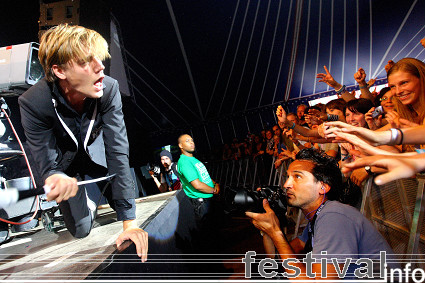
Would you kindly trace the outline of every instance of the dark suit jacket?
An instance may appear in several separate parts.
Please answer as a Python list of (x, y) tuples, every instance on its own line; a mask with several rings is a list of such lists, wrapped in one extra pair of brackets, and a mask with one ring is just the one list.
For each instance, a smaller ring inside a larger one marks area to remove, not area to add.
[(40, 173), (43, 185), (46, 178), (55, 173), (67, 173), (67, 169), (73, 161), (78, 151), (78, 144), (82, 145), (92, 161), (107, 168), (110, 174), (116, 174), (112, 187), (112, 196), (114, 200), (134, 198), (135, 192), (133, 180), (130, 173), (128, 156), (129, 150), (126, 130), (122, 110), (121, 98), (117, 81), (106, 76), (103, 81), (104, 87), (104, 95), (98, 99), (86, 99), (84, 113), (81, 117), (81, 125), (76, 121), (79, 114), (70, 107), (60, 93), (55, 83), (49, 83), (44, 78), (19, 97), (22, 124), (25, 131), (27, 142), (33, 156), (34, 164)]

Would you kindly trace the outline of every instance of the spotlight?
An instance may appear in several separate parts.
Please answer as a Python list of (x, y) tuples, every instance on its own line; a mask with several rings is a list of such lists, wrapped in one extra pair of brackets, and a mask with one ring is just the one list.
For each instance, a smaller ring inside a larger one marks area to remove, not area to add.
[(0, 48), (0, 96), (15, 96), (21, 94), (31, 86), (44, 77), (44, 71), (38, 59), (38, 44), (33, 42), (22, 44), (9, 46)]

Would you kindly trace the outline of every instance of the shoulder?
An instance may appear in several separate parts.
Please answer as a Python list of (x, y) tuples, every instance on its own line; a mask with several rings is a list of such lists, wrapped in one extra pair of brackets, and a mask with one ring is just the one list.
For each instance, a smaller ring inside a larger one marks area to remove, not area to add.
[(364, 225), (366, 219), (358, 210), (351, 206), (341, 203), (337, 201), (327, 201), (327, 202), (321, 213), (317, 216), (317, 223), (320, 223), (321, 227), (327, 226), (331, 226), (335, 227), (338, 232), (341, 228), (346, 229), (350, 226), (353, 230), (361, 229)]
[(51, 99), (52, 95), (51, 94), (51, 88), (48, 83), (46, 79), (41, 80), (31, 87), (18, 98), (19, 104), (23, 103), (27, 101), (31, 102), (32, 104), (43, 101), (43, 102), (47, 99)]
[(104, 89), (104, 93), (101, 99), (103, 101), (109, 101), (113, 99), (118, 93), (119, 95), (119, 88), (118, 81), (108, 76), (105, 76), (103, 81)]
[(348, 218), (352, 218), (356, 219), (364, 217), (358, 210), (353, 207), (343, 203), (336, 201), (327, 201), (322, 213), (319, 215), (318, 219), (322, 217), (328, 217), (330, 216)]
[(22, 117), (31, 112), (31, 116), (44, 117), (54, 115), (54, 106), (52, 100), (53, 96), (51, 83), (48, 83), (44, 78), (30, 88), (18, 98), (18, 102), (20, 107), (20, 110)]
[(105, 87), (105, 91), (111, 90), (112, 89), (116, 87), (118, 87), (118, 81), (112, 78), (113, 77), (105, 76), (103, 82), (103, 83)]

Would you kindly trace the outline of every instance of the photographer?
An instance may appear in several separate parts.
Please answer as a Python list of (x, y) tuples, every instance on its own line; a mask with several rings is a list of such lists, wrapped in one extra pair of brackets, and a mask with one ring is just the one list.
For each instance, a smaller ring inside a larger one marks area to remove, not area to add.
[[(342, 187), (342, 178), (336, 160), (313, 149), (303, 149), (297, 155), (295, 160), (288, 169), (288, 178), (284, 185), (286, 191), (288, 205), (300, 208), (309, 222), (302, 235), (289, 242), (281, 230), (278, 219), (266, 200), (262, 200), (265, 213), (258, 213), (246, 212), (256, 227), (263, 232), (263, 241), (267, 254), (274, 255), (276, 250), (281, 259), (296, 258), (296, 254), (312, 252), (314, 259), (327, 258), (327, 279), (338, 279), (336, 270), (329, 258), (336, 257), (343, 262), (347, 258), (358, 259), (363, 254), (367, 254), (370, 259), (378, 259), (380, 251), (384, 251), (392, 255), (392, 250), (384, 239), (369, 221), (356, 209), (338, 201)], [(293, 261), (292, 266), (300, 267), (301, 273), (296, 279), (301, 280), (312, 279), (306, 276), (307, 268), (305, 263)], [(313, 263), (311, 271), (317, 274), (316, 279), (319, 279), (322, 268), (320, 263)], [(347, 274), (353, 276), (353, 272), (358, 266), (350, 263)], [(341, 271), (344, 264), (339, 264)], [(320, 253), (326, 251), (327, 255)]]
[(152, 177), (154, 181), (161, 193), (165, 192), (170, 191), (181, 189), (181, 184), (178, 175), (176, 165), (173, 160), (171, 153), (167, 150), (163, 150), (160, 154), (160, 160), (163, 167), (159, 176), (159, 179), (156, 177), (154, 171), (149, 171), (149, 173)]

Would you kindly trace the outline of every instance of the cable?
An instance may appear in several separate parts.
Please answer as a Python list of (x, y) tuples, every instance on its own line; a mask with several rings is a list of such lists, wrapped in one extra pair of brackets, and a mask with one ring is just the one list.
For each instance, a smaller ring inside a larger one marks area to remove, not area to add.
[[(33, 184), (33, 187), (36, 188), (36, 184), (35, 181), (29, 162), (25, 151), (20, 139), (11, 121), (9, 116), (6, 112), (4, 108), (2, 107), (1, 111), (3, 112), (9, 123), (22, 151), (30, 174), (31, 180)], [(15, 225), (22, 225), (28, 223), (34, 219), (38, 212), (39, 204), (39, 198), (37, 195), (36, 199), (37, 201), (36, 208), (34, 213), (30, 218), (30, 219), (24, 222), (19, 222), (21, 223), (11, 221), (4, 219), (0, 218), (0, 221), (10, 224)], [(3, 104), (7, 104), (6, 103), (2, 97), (0, 100)]]

